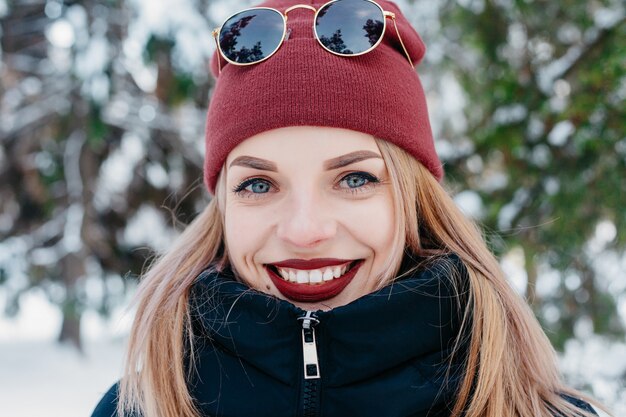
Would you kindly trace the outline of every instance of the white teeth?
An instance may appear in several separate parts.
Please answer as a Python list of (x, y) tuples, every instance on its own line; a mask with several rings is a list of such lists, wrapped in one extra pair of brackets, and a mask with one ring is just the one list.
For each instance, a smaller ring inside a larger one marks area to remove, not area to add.
[(296, 275), (297, 283), (308, 283), (309, 281), (309, 273), (307, 272), (308, 271), (298, 270)]
[(320, 283), (322, 282), (322, 278), (323, 276), (321, 270), (317, 269), (319, 270), (313, 270), (309, 272), (309, 282), (312, 283)]
[(331, 268), (327, 268), (323, 274), (323, 281), (329, 281), (333, 279), (334, 277), (333, 272)]
[(280, 276), (285, 280), (296, 283), (303, 284), (307, 283), (316, 284), (331, 280), (339, 277), (346, 273), (349, 265), (348, 263), (341, 265), (312, 270), (305, 270), (289, 269), (277, 268)]
[(340, 266), (337, 266), (333, 268), (333, 274), (334, 278), (337, 278), (342, 275), (341, 268)]

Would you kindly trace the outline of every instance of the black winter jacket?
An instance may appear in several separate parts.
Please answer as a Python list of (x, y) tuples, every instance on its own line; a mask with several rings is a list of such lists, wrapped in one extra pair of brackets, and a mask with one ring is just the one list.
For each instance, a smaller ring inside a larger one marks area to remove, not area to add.
[[(450, 276), (461, 277), (467, 272), (457, 256), (451, 256), (424, 267), (420, 271), (347, 305), (327, 311), (307, 312), (286, 301), (255, 291), (236, 281), (230, 271), (218, 272), (207, 270), (200, 275), (191, 290), (190, 305), (197, 357), (196, 368), (188, 382), (191, 393), (204, 416), (255, 417), (333, 416), (446, 417), (463, 370), (457, 361), (450, 366), (447, 360), (459, 328), (460, 314), (465, 304), (463, 286), (458, 298), (452, 290)], [(107, 392), (91, 417), (115, 417), (117, 383)], [(589, 410), (587, 403), (567, 397), (580, 407)], [(404, 260), (403, 269), (416, 262)]]

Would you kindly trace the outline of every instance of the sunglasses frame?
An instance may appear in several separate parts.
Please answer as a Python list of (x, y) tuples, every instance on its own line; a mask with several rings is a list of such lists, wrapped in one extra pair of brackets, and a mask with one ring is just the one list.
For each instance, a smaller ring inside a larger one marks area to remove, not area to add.
[[(246, 66), (260, 63), (268, 59), (277, 52), (284, 43), (287, 32), (288, 13), (293, 10), (299, 8), (304, 8), (315, 12), (313, 19), (313, 31), (314, 37), (325, 50), (337, 56), (350, 57), (359, 56), (370, 52), (376, 48), (382, 41), (387, 29), (387, 18), (391, 18), (402, 47), (411, 67), (415, 68), (408, 52), (404, 44), (395, 20), (395, 13), (389, 11), (385, 11), (379, 4), (372, 0), (360, 0), (375, 4), (381, 12), (383, 19), (383, 27), (382, 34), (375, 44), (366, 50), (356, 54), (344, 54), (338, 53), (327, 48), (321, 41), (317, 33), (315, 24), (320, 10), (327, 6), (340, 0), (332, 0), (315, 9), (312, 5), (299, 4), (291, 6), (282, 12), (274, 8), (266, 7), (253, 7), (241, 10), (233, 14), (226, 18), (220, 27), (213, 29), (212, 34), (215, 41), (218, 54), (218, 70), (221, 74), (221, 61), (219, 58), (220, 54), (228, 63), (239, 66)], [(246, 63), (241, 63), (230, 60), (225, 56), (220, 47), (218, 37), (226, 22), (238, 14), (251, 10), (256, 10), (263, 9), (271, 10), (278, 13), (282, 17), (283, 23), (283, 33), (280, 41), (275, 49), (264, 58), (254, 62)]]

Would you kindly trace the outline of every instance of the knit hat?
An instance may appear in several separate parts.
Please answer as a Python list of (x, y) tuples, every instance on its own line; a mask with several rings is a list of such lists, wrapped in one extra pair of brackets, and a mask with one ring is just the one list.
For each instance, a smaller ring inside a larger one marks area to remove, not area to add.
[[(443, 169), (435, 151), (424, 92), (417, 74), (406, 58), (391, 19), (387, 19), (387, 24), (382, 42), (373, 50), (360, 56), (348, 57), (334, 55), (323, 48), (314, 37), (312, 26), (314, 12), (303, 8), (296, 8), (288, 13), (287, 27), (290, 33), (276, 53), (263, 62), (246, 66), (231, 65), (215, 51), (210, 65), (212, 73), (217, 79), (207, 113), (204, 173), (205, 184), (210, 192), (214, 193), (218, 175), (230, 151), (246, 139), (262, 132), (286, 126), (323, 126), (349, 129), (365, 133), (390, 142), (404, 149), (419, 161), (439, 180), (443, 177)], [(418, 34), (403, 15), (395, 3), (384, 0), (376, 0), (383, 10), (395, 13), (396, 23), (405, 46), (415, 65), (419, 64), (425, 54), (425, 45)], [(258, 6), (271, 7), (283, 12), (292, 5), (303, 4), (303, 0), (268, 0)], [(310, 4), (317, 9), (328, 1), (311, 0)], [(221, 73), (218, 73), (218, 57), (221, 64)]]

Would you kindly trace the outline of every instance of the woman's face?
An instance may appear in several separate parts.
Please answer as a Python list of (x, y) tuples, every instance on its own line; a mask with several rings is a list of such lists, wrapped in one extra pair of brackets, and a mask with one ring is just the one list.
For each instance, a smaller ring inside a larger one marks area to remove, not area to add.
[(226, 162), (225, 239), (231, 264), (238, 275), (251, 287), (287, 300), (307, 310), (328, 309), (346, 304), (374, 290), (379, 277), (391, 254), (394, 238), (395, 222), (391, 186), (384, 161), (372, 136), (351, 130), (326, 127), (294, 126), (267, 131), (247, 139), (230, 152)]

